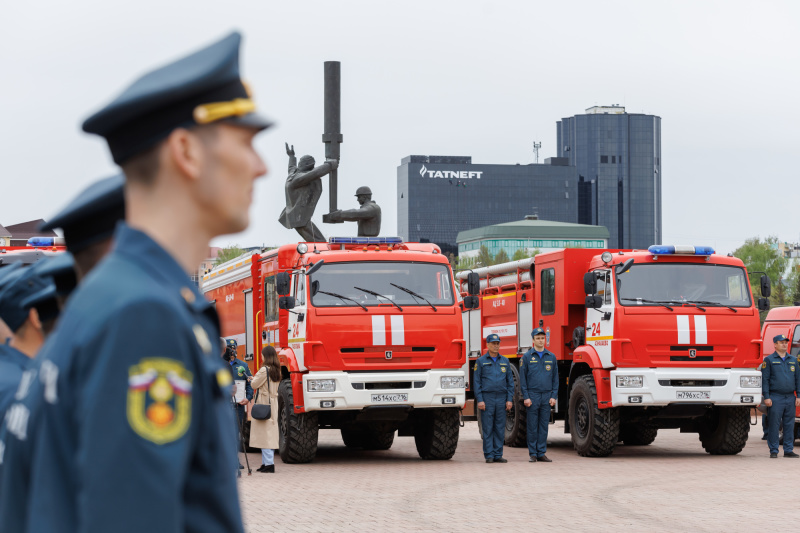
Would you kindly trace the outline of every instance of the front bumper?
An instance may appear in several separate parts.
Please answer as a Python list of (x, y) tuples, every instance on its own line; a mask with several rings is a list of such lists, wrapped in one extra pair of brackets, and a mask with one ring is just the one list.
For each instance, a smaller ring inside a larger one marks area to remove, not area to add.
[[(760, 371), (756, 370), (713, 368), (627, 368), (610, 371), (612, 407), (645, 405), (658, 406), (685, 403), (707, 403), (716, 405), (739, 406), (757, 406), (761, 400), (761, 388), (745, 388), (740, 386), (740, 376), (761, 376)], [(642, 388), (623, 387), (617, 387), (617, 376), (643, 376)], [(674, 380), (716, 381), (716, 385), (691, 386), (666, 384)], [(708, 392), (708, 398), (678, 399), (678, 392)]]
[[(441, 376), (457, 376), (466, 378), (462, 369), (453, 370), (435, 370), (412, 372), (351, 373), (345, 372), (313, 372), (303, 376), (303, 396), (305, 411), (332, 410), (359, 410), (366, 407), (403, 405), (416, 408), (453, 407), (463, 408), (466, 401), (465, 388), (445, 389), (441, 388)], [(308, 392), (307, 381), (307, 380), (334, 379), (337, 387), (331, 392)], [(407, 393), (407, 401), (373, 401), (373, 395), (395, 395)], [(397, 388), (397, 383), (410, 383), (410, 388)], [(333, 407), (323, 407), (323, 402), (332, 402)], [(380, 385), (390, 383), (395, 385), (391, 388)]]

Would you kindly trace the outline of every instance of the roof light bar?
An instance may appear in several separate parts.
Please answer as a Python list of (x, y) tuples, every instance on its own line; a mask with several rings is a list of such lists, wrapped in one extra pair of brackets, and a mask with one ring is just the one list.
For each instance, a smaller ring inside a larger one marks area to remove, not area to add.
[(714, 248), (707, 246), (670, 245), (653, 245), (648, 248), (648, 252), (654, 255), (671, 255), (675, 254), (708, 256), (715, 253)]
[(329, 242), (331, 244), (354, 244), (358, 245), (399, 244), (403, 243), (402, 237), (330, 237)]

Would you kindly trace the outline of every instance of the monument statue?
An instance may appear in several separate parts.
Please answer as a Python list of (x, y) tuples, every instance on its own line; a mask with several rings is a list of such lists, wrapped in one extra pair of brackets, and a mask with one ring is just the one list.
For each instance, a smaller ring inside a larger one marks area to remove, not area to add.
[(298, 162), (296, 158), (293, 145), (290, 147), (286, 142), (286, 151), (289, 156), (288, 175), (285, 185), (286, 206), (279, 217), (281, 224), (288, 229), (294, 228), (306, 242), (325, 242), (325, 237), (311, 220), (314, 211), (322, 192), (321, 178), (338, 169), (339, 161), (335, 159), (326, 160), (323, 164), (315, 167), (315, 159), (309, 155), (302, 156)]
[(381, 221), (381, 211), (380, 207), (376, 202), (372, 201), (372, 192), (369, 187), (364, 186), (357, 188), (356, 196), (361, 208), (348, 210), (337, 210), (323, 216), (323, 221), (335, 223), (347, 221), (356, 221), (358, 225), (358, 236), (371, 237), (378, 236), (380, 231)]

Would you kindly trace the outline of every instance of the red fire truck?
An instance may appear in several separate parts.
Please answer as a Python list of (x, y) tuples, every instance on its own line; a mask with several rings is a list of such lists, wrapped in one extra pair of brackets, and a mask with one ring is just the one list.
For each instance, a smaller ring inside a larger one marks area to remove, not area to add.
[(414, 437), (418, 454), (425, 459), (449, 459), (456, 452), (461, 410), (465, 403), (466, 356), (460, 316), (463, 305), (449, 263), (435, 244), (404, 243), (400, 238), (386, 237), (331, 238), (328, 243), (300, 243), (232, 260), (204, 275), (202, 289), (208, 299), (214, 301), (221, 320), (223, 336), (239, 341), (239, 358), (248, 362), (254, 372), (261, 366), (260, 347), (273, 344), (279, 354), (283, 377), (279, 390), (279, 422), (281, 459), (288, 463), (306, 463), (315, 458), (319, 428), (339, 429), (346, 446), (381, 451), (392, 446), (395, 434)]
[[(774, 350), (774, 346), (773, 339), (775, 335), (782, 334), (787, 336), (790, 340), (789, 352), (796, 357), (800, 356), (800, 307), (797, 306), (793, 307), (783, 307), (770, 310), (766, 318), (762, 328), (762, 356), (770, 355)], [(795, 431), (795, 440), (800, 439), (800, 407), (796, 408)]]
[[(620, 440), (629, 445), (650, 445), (660, 428), (679, 428), (683, 432), (698, 432), (704, 449), (711, 454), (736, 454), (744, 447), (749, 431), (749, 409), (761, 402), (761, 377), (756, 368), (761, 362), (758, 310), (752, 298), (747, 273), (740, 259), (716, 255), (709, 247), (655, 246), (645, 250), (611, 250), (569, 249), (540, 254), (531, 259), (476, 269), (480, 279), (480, 308), (462, 313), (470, 360), (485, 352), (485, 337), (492, 332), (501, 336), (501, 354), (517, 359), (532, 346), (531, 328), (545, 328), (547, 348), (557, 357), (560, 385), (555, 417), (563, 420), (577, 452), (584, 456), (608, 456)], [(516, 401), (506, 423), (506, 444), (525, 446), (525, 417), (516, 368), (512, 368), (517, 387)], [(467, 272), (461, 272), (462, 290), (466, 289)], [(758, 308), (769, 306), (765, 298), (759, 299)]]

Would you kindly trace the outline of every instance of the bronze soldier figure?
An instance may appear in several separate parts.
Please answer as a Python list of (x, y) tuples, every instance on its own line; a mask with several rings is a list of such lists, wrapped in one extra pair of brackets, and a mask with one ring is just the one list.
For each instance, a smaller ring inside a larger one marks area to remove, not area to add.
[(334, 223), (348, 221), (356, 221), (358, 224), (358, 236), (373, 237), (379, 235), (381, 222), (381, 210), (378, 204), (372, 200), (372, 192), (369, 187), (364, 186), (357, 188), (356, 195), (358, 201), (361, 206), (359, 209), (345, 210), (336, 210), (324, 216), (324, 221)]

